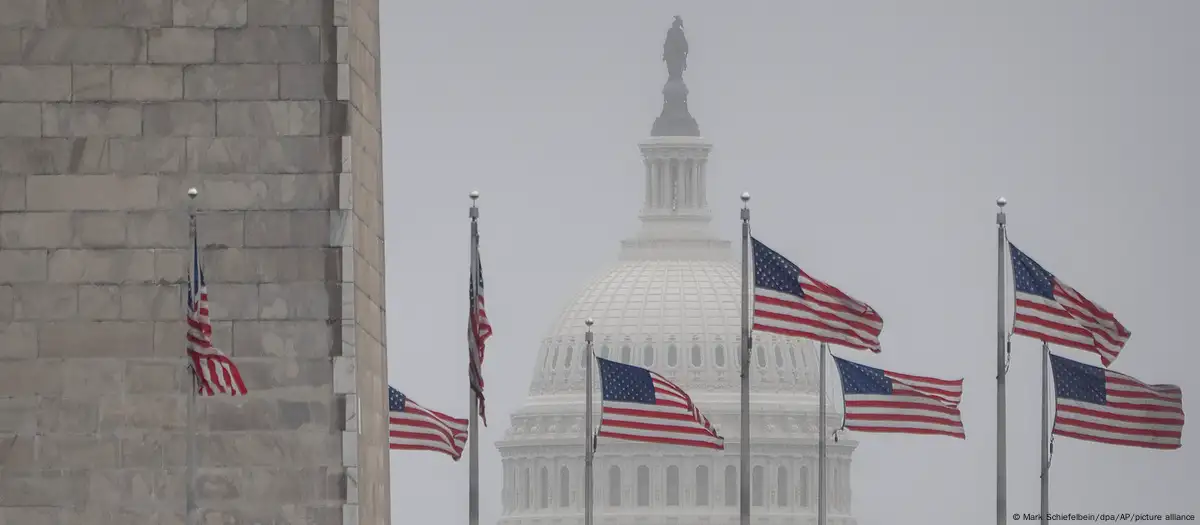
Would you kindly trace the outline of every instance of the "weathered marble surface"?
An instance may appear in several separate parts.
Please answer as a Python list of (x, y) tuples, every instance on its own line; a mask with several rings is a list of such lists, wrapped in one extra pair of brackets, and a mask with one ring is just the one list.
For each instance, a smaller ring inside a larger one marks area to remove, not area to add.
[(0, 0), (0, 524), (182, 524), (185, 390), (181, 296), (188, 260), (185, 191), (193, 185), (201, 190), (199, 222), (217, 344), (236, 359), (251, 394), (245, 399), (200, 400), (198, 494), (205, 524), (381, 524), (389, 522), (386, 437), (382, 182), (378, 65), (378, 0)]

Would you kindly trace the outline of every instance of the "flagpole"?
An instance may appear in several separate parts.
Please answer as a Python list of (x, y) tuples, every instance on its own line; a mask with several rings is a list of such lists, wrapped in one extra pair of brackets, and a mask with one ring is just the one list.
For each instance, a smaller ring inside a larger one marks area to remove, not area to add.
[(820, 376), (819, 387), (820, 391), (819, 424), (818, 485), (818, 525), (826, 525), (827, 512), (826, 458), (827, 454), (826, 443), (826, 377), (827, 373), (826, 366), (828, 347), (823, 341), (820, 345)]
[[(469, 525), (479, 525), (479, 487), (478, 406), (479, 401), (470, 378), (472, 374), (468, 373), (469, 389), (469, 427), (468, 431), (469, 451)], [(478, 230), (477, 223), (479, 212), (476, 204), (480, 193), (473, 190), (470, 194), (471, 204), (469, 209), (470, 229), (471, 297), (477, 299), (478, 267)], [(473, 356), (478, 353), (477, 342), (473, 332), (469, 337), (470, 350)], [(475, 312), (469, 312), (471, 323), (475, 322)], [(471, 308), (476, 307), (473, 301)]]
[(997, 281), (998, 285), (997, 316), (997, 432), (996, 508), (997, 514), (996, 519), (998, 525), (1005, 525), (1008, 521), (1006, 491), (1007, 475), (1006, 452), (1006, 390), (1005, 377), (1006, 373), (1005, 294), (1005, 272), (1006, 216), (1003, 210), (1008, 201), (1001, 196), (996, 202), (998, 209), (996, 217), (998, 240), (998, 267)]
[[(186, 405), (186, 430), (185, 507), (185, 520), (188, 525), (194, 525), (197, 519), (195, 508), (196, 440), (195, 416), (196, 406), (196, 399), (198, 387), (197, 380), (190, 356), (185, 353), (185, 359), (188, 375), (189, 390)], [(197, 225), (195, 200), (199, 193), (196, 188), (190, 188), (187, 193), (189, 198), (188, 204), (189, 222), (189, 239), (194, 250), (193, 261), (200, 256), (198, 252)], [(194, 261), (191, 266), (189, 287), (199, 279)]]
[(589, 317), (585, 322), (587, 329), (585, 336), (586, 347), (585, 386), (585, 402), (586, 406), (584, 428), (585, 439), (584, 444), (585, 451), (584, 474), (584, 525), (593, 525), (593, 471), (594, 453), (593, 416), (593, 363), (594, 359), (593, 348), (593, 334), (592, 330), (593, 320)]
[(741, 377), (741, 397), (740, 472), (740, 525), (750, 525), (750, 354), (751, 350), (750, 301), (749, 293), (750, 283), (750, 212), (748, 205), (751, 195), (747, 192), (740, 195), (744, 205), (741, 211), (743, 245), (742, 250), (742, 328)]
[(1042, 384), (1041, 429), (1041, 502), (1040, 509), (1041, 513), (1040, 520), (1041, 525), (1048, 525), (1049, 505), (1049, 485), (1050, 447), (1049, 440), (1050, 436), (1049, 419), (1050, 356), (1048, 343), (1043, 341)]

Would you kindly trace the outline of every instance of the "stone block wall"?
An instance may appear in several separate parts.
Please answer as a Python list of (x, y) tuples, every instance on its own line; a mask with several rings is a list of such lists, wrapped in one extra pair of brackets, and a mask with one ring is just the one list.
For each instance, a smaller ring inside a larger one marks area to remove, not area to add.
[(239, 524), (373, 525), (389, 523), (388, 484), (378, 0), (0, 0), (0, 524), (183, 524), (186, 408), (182, 303), (188, 260), (187, 187), (200, 188), (198, 222), (217, 345), (234, 358), (251, 393), (244, 398), (199, 399), (197, 492), (202, 523)]

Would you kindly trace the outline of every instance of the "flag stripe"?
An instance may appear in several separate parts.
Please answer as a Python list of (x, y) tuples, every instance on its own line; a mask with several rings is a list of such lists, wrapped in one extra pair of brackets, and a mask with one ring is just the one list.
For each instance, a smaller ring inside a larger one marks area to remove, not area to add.
[(492, 329), (486, 312), (485, 303), (484, 284), (479, 249), (479, 239), (477, 233), (473, 239), (474, 266), (470, 285), (469, 304), (468, 337), (469, 368), (468, 373), (471, 390), (477, 402), (479, 416), (484, 425), (487, 425), (485, 405), (484, 382), (482, 368), (484, 360), (486, 341), (492, 334)]
[(853, 409), (864, 414), (870, 412), (903, 414), (904, 413), (931, 415), (935, 414), (954, 415), (959, 413), (955, 407), (933, 398), (917, 396), (905, 396), (883, 395), (879, 396), (862, 394), (857, 394), (852, 401), (845, 402), (847, 409)]
[(643, 368), (598, 358), (600, 363), (602, 388), (605, 393), (601, 403), (601, 420), (596, 442), (603, 443), (613, 440), (678, 445), (724, 450), (724, 440), (683, 390), (659, 374)]
[(1013, 272), (1014, 300), (1013, 333), (1060, 346), (1077, 349), (1097, 354), (1106, 368), (1115, 361), (1131, 334), (1111, 313), (1085, 297), (1010, 243), (1010, 260)]
[(961, 439), (965, 439), (965, 435), (960, 428), (948, 427), (949, 428), (935, 427), (907, 426), (900, 425), (882, 426), (856, 425), (846, 425), (847, 429), (855, 431), (873, 433), (892, 433), (922, 435), (941, 435), (953, 437)]
[(754, 262), (754, 300), (752, 329), (792, 337), (799, 337), (874, 352), (880, 352), (879, 337), (883, 328), (883, 320), (876, 311), (867, 304), (850, 296), (833, 286), (813, 278), (791, 262), (756, 239), (751, 239)]
[(1179, 449), (1180, 445), (1178, 439), (1166, 439), (1162, 438), (1152, 439), (1129, 439), (1125, 436), (1105, 433), (1089, 432), (1085, 433), (1075, 432), (1068, 427), (1060, 429), (1056, 427), (1054, 434), (1081, 440), (1114, 445), (1156, 449)]
[(943, 435), (965, 439), (959, 404), (962, 396), (962, 380), (951, 380), (897, 373), (867, 366), (834, 357), (841, 379), (844, 401), (844, 427), (850, 430), (877, 433), (902, 433), (924, 435)]
[(1052, 354), (1051, 363), (1054, 379), (1056, 406), (1053, 434), (1076, 439), (1116, 445), (1160, 449), (1180, 448), (1185, 417), (1183, 409), (1182, 391), (1175, 385), (1149, 385), (1123, 374), (1081, 363)]
[(427, 409), (408, 398), (393, 387), (389, 387), (389, 447), (394, 450), (425, 450), (447, 454), (457, 461), (461, 456), (468, 437), (469, 423), (466, 419), (454, 418), (443, 413)]
[(810, 338), (819, 341), (860, 349), (874, 350), (879, 347), (878, 337), (882, 323), (877, 316), (867, 314), (855, 315), (815, 299), (797, 301), (795, 297), (771, 290), (755, 288), (755, 329), (789, 336)]
[(911, 379), (900, 379), (893, 374), (885, 371), (885, 376), (892, 380), (893, 393), (905, 393), (937, 401), (945, 405), (956, 406), (960, 403), (962, 394), (961, 381), (957, 382), (957, 386), (930, 386), (930, 382)]
[(246, 395), (248, 391), (241, 377), (240, 372), (231, 359), (212, 345), (212, 327), (209, 315), (208, 293), (200, 258), (200, 252), (197, 239), (193, 234), (193, 261), (189, 279), (186, 318), (187, 322), (186, 343), (186, 350), (191, 363), (191, 369), (197, 383), (197, 390), (200, 395), (211, 396), (218, 392), (233, 395)]

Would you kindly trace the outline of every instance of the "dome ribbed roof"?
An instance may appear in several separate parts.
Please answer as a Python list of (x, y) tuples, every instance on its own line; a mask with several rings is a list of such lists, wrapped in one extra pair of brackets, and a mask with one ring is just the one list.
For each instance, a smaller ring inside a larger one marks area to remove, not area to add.
[[(565, 310), (540, 347), (530, 391), (532, 396), (582, 392), (586, 318), (594, 319), (594, 350), (599, 356), (656, 370), (686, 389), (702, 392), (740, 392), (739, 371), (741, 281), (740, 268), (733, 262), (697, 260), (640, 260), (620, 262), (589, 284)], [(755, 333), (752, 379), (757, 392), (815, 393), (817, 363), (808, 363), (816, 355), (808, 342)]]

